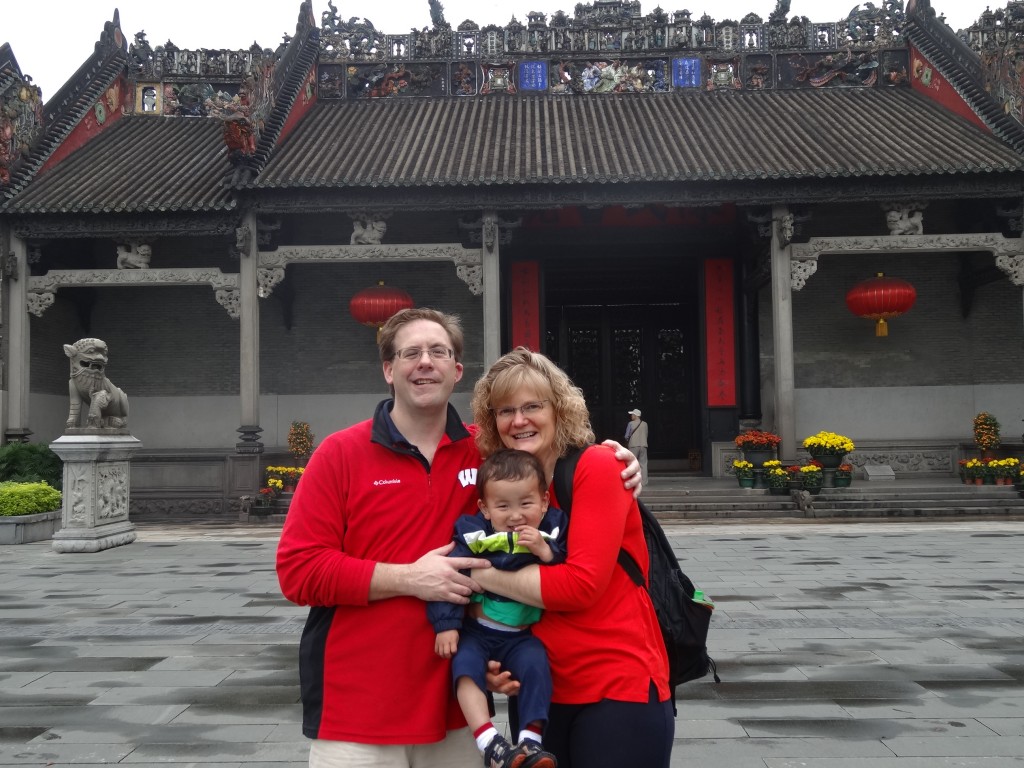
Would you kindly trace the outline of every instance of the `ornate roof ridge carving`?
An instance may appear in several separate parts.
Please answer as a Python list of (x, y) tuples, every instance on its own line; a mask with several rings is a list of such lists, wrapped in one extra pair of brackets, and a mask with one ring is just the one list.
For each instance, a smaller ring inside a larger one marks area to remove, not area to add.
[(1011, 0), (1007, 7), (1014, 7), (1013, 29), (1003, 11), (999, 11), (999, 20), (1007, 20), (1001, 27), (995, 23), (996, 14), (986, 9), (978, 23), (956, 34), (941, 17), (937, 18), (929, 0), (911, 0), (904, 33), (910, 43), (920, 50), (979, 118), (998, 137), (1020, 151), (1024, 151), (1024, 84), (1014, 66), (1006, 66), (1024, 52), (1024, 2)]

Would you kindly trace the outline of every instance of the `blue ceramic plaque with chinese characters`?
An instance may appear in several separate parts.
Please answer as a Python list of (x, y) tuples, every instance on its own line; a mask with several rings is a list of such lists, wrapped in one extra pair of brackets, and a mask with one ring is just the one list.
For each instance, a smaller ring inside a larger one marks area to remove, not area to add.
[(673, 85), (677, 87), (688, 88), (696, 88), (701, 86), (701, 59), (697, 58), (678, 58), (672, 60), (672, 69)]
[(548, 63), (545, 61), (521, 61), (519, 64), (519, 86), (521, 90), (528, 91), (543, 91), (547, 89), (548, 71)]

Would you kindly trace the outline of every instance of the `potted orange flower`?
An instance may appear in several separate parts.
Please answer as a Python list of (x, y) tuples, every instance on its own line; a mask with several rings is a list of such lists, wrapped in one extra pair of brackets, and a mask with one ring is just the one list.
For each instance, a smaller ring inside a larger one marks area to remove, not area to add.
[(839, 465), (836, 470), (834, 480), (834, 487), (849, 487), (852, 482), (853, 466), (847, 462)]
[(770, 432), (760, 430), (748, 429), (734, 438), (735, 445), (743, 452), (745, 460), (751, 463), (756, 467), (775, 457), (775, 452), (781, 442), (780, 436)]

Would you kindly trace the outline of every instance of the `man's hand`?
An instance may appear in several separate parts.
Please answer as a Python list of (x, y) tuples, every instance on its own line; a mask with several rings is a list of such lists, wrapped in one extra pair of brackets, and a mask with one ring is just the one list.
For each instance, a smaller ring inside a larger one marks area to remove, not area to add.
[(404, 593), (426, 601), (440, 601), (458, 604), (468, 604), (470, 594), (483, 591), (474, 581), (459, 571), (490, 567), (489, 561), (479, 558), (460, 557), (450, 558), (445, 556), (454, 549), (454, 541), (445, 546), (428, 552), (413, 563), (404, 567)]
[(438, 632), (435, 638), (435, 653), (442, 658), (449, 659), (453, 657), (457, 650), (459, 638), (459, 631), (455, 629)]
[(613, 448), (616, 458), (628, 465), (620, 474), (624, 482), (624, 487), (633, 491), (634, 498), (638, 498), (642, 490), (642, 478), (640, 466), (638, 461), (633, 453), (616, 441), (610, 439), (603, 441), (603, 445)]
[(488, 662), (488, 667), (486, 675), (488, 691), (499, 693), (509, 696), (518, 694), (520, 687), (520, 682), (511, 679), (511, 672), (502, 670), (499, 662), (492, 660)]

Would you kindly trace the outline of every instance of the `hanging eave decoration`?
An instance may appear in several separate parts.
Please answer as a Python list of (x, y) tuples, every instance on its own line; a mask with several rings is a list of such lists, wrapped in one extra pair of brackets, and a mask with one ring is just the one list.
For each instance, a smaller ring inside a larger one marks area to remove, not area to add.
[(884, 273), (879, 272), (876, 277), (864, 281), (854, 286), (846, 295), (846, 303), (851, 312), (863, 318), (876, 320), (875, 337), (883, 337), (888, 335), (887, 319), (899, 316), (910, 310), (916, 301), (916, 289), (908, 282), (898, 278), (885, 277)]
[(359, 323), (376, 328), (378, 341), (384, 323), (398, 311), (413, 307), (414, 303), (412, 297), (403, 290), (385, 285), (383, 280), (379, 280), (377, 285), (360, 291), (352, 297), (349, 307), (350, 314)]

